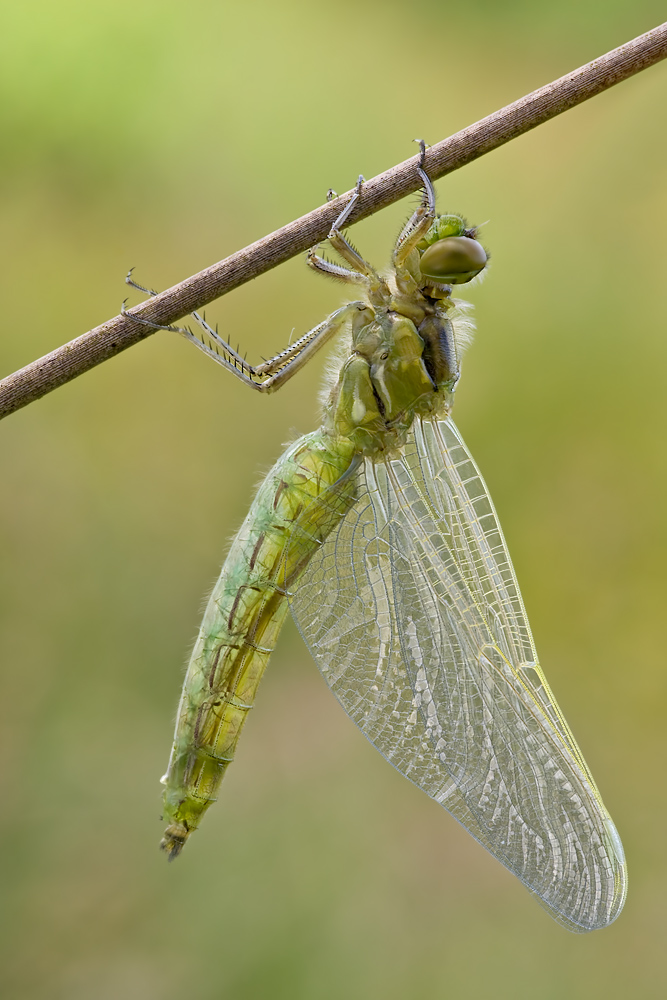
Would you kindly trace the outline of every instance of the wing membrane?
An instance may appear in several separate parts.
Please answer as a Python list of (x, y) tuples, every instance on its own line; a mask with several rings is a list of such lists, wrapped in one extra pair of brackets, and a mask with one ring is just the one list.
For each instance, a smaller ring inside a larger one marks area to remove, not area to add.
[[(452, 420), (418, 420), (402, 453), (385, 462), (366, 460), (358, 472), (357, 499), (351, 508), (342, 507), (334, 489), (316, 501), (338, 507), (340, 522), (309, 564), (291, 601), (294, 618), (321, 671), (345, 710), (388, 761), (452, 813), (478, 841), (524, 882), (558, 921), (572, 930), (584, 931), (608, 925), (619, 913), (625, 897), (625, 868), (620, 841), (587, 768), (540, 669), (514, 572), (488, 491)], [(299, 545), (300, 529), (296, 525), (292, 545)]]

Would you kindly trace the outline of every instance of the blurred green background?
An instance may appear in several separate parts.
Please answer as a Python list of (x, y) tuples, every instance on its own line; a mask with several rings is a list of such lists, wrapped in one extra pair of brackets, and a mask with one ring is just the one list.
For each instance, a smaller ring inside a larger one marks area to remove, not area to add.
[[(165, 771), (184, 662), (229, 537), (244, 515), (255, 484), (293, 434), (316, 427), (320, 360), (276, 396), (257, 399), (174, 335), (160, 333), (0, 424), (2, 874), (2, 997), (30, 1000), (98, 1000), (412, 998), (663, 998), (667, 993), (664, 946), (667, 923), (665, 728), (665, 279), (667, 65), (657, 66), (439, 182), (440, 205), (483, 223), (494, 264), (484, 284), (472, 290), (479, 331), (465, 365), (455, 416), (488, 481), (510, 544), (543, 663), (622, 835), (631, 867), (627, 909), (610, 929), (580, 938), (563, 931), (446, 813), (392, 770), (364, 740), (330, 695), (290, 622), (282, 638), (218, 803), (178, 863), (169, 868), (156, 848), (161, 832), (158, 777)], [(25, 0), (0, 12), (2, 375), (118, 313), (128, 266), (153, 287), (166, 287), (321, 203), (329, 185), (341, 192), (414, 153), (413, 137), (436, 141), (664, 20), (659, 0), (528, 2), (279, 2)], [(341, 301), (341, 288), (309, 272), (301, 258), (210, 306), (208, 316), (257, 360), (309, 328)], [(354, 241), (380, 264), (410, 206), (407, 201), (354, 228)]]

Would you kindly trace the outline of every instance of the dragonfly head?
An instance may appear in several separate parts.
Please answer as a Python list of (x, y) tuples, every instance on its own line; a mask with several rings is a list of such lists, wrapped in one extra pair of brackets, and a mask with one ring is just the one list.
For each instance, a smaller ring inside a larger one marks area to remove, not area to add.
[(433, 283), (440, 285), (462, 284), (471, 280), (485, 268), (488, 260), (487, 253), (475, 237), (476, 229), (467, 229), (465, 220), (455, 215), (442, 215), (435, 219), (428, 232), (417, 248), (420, 253), (420, 269), (426, 285)]

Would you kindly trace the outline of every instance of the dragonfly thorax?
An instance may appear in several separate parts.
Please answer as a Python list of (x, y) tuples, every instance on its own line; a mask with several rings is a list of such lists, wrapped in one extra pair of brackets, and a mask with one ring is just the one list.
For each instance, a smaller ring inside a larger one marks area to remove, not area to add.
[(415, 417), (440, 410), (444, 407), (446, 399), (437, 382), (429, 372), (426, 362), (428, 346), (412, 319), (395, 311), (386, 309), (374, 311), (373, 319), (353, 329), (351, 353), (342, 366), (325, 412), (325, 429), (333, 435), (350, 439), (358, 451), (370, 455), (388, 451), (400, 446)]

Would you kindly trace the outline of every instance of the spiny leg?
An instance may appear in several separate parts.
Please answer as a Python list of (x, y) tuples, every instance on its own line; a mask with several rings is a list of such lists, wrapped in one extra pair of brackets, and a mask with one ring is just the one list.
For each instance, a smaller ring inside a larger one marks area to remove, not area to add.
[(435, 216), (435, 193), (432, 182), (425, 169), (426, 150), (431, 147), (422, 139), (417, 139), (413, 140), (420, 146), (420, 158), (418, 166), (418, 170), (424, 186), (424, 197), (428, 207), (429, 212), (431, 216)]
[[(246, 384), (260, 392), (273, 392), (283, 385), (311, 359), (313, 355), (331, 339), (357, 311), (368, 310), (368, 304), (362, 301), (356, 301), (343, 306), (284, 350), (257, 366), (252, 366), (213, 329), (199, 313), (193, 312), (193, 316), (214, 342), (213, 348), (195, 336), (189, 328), (158, 324), (138, 316), (126, 310), (123, 302), (122, 313), (134, 321), (142, 323), (154, 329), (164, 329), (180, 333), (196, 347)], [(139, 285), (131, 278), (132, 269), (126, 277), (126, 283), (154, 297), (158, 292)]]
[(357, 300), (346, 304), (335, 311), (325, 320), (304, 335), (292, 345), (268, 361), (254, 369), (257, 375), (270, 375), (262, 385), (253, 384), (265, 392), (277, 390), (308, 362), (347, 322), (360, 312), (367, 312), (369, 321), (373, 314), (366, 301)]
[(368, 286), (368, 279), (366, 275), (357, 271), (353, 271), (341, 265), (328, 260), (317, 253), (318, 247), (314, 247), (308, 251), (306, 260), (308, 265), (314, 270), (320, 273), (323, 273), (337, 280), (346, 283)]
[[(310, 249), (307, 253), (307, 263), (313, 270), (318, 271), (345, 283), (360, 284), (367, 284), (366, 276), (356, 271), (351, 270), (333, 262), (329, 261), (325, 258), (317, 254), (319, 245)], [(337, 197), (337, 193), (331, 188), (327, 192), (326, 199), (328, 203)]]
[(393, 261), (395, 267), (400, 267), (412, 251), (426, 234), (435, 217), (435, 194), (433, 185), (424, 168), (427, 145), (424, 140), (414, 140), (420, 144), (420, 157), (417, 170), (423, 184), (424, 191), (421, 203), (410, 218), (399, 235), (394, 252)]
[[(358, 200), (361, 194), (361, 190), (365, 181), (364, 175), (359, 175), (355, 188), (349, 201), (345, 207), (338, 216), (332, 225), (327, 238), (331, 239), (332, 235), (339, 231), (350, 215), (354, 206)], [(331, 201), (332, 197), (335, 193), (332, 188), (327, 193), (327, 201)]]
[(212, 349), (188, 330), (182, 331), (183, 335), (201, 351), (238, 377), (246, 384), (261, 392), (267, 393), (279, 389), (311, 359), (345, 324), (356, 312), (368, 310), (368, 304), (362, 301), (356, 301), (347, 304), (332, 313), (322, 322), (313, 328), (292, 344), (271, 358), (256, 366), (251, 365), (228, 345), (206, 322), (201, 316), (193, 313), (198, 322), (218, 344), (223, 345), (223, 352), (232, 355), (231, 361), (219, 353), (216, 347)]
[[(121, 314), (128, 317), (133, 321), (148, 326), (153, 329), (162, 329), (182, 333), (192, 333), (186, 329), (175, 325), (167, 325), (159, 324), (141, 317), (129, 311), (126, 307), (127, 298), (121, 304)], [(124, 280), (126, 284), (152, 297), (156, 297), (159, 293), (155, 290), (140, 285), (131, 278), (135, 267), (129, 269)]]
[[(347, 262), (352, 264), (353, 270), (328, 260), (317, 253), (319, 245), (310, 249), (307, 254), (307, 263), (313, 269), (344, 283), (365, 285), (366, 289), (370, 287), (369, 277), (375, 285), (379, 278), (374, 270), (347, 241), (339, 230), (346, 220), (359, 197), (364, 178), (360, 175), (354, 192), (350, 200), (333, 224), (327, 237), (331, 244)], [(333, 189), (329, 189), (327, 193), (327, 202), (338, 196)]]
[(349, 217), (355, 204), (359, 200), (364, 182), (364, 175), (359, 175), (356, 187), (348, 203), (334, 222), (327, 237), (330, 244), (351, 267), (353, 271), (365, 276), (374, 284), (378, 284), (380, 280), (375, 270), (346, 239), (342, 232), (342, 228)]
[[(223, 356), (234, 365), (236, 369), (250, 373), (254, 370), (238, 352), (220, 336), (217, 330), (212, 328), (207, 322), (204, 315), (195, 311), (191, 314), (200, 327), (209, 335), (215, 346), (212, 351), (203, 340), (196, 337), (188, 327), (182, 327), (174, 325), (161, 325), (145, 319), (127, 311), (124, 302), (121, 307), (122, 314), (127, 315), (133, 320), (149, 326), (154, 329), (163, 329), (179, 333), (192, 342), (199, 348), (210, 354), (214, 354), (219, 357), (218, 347), (222, 350)], [(151, 296), (157, 296), (158, 292), (140, 285), (131, 278), (133, 267), (128, 273), (125, 279), (126, 284)]]

